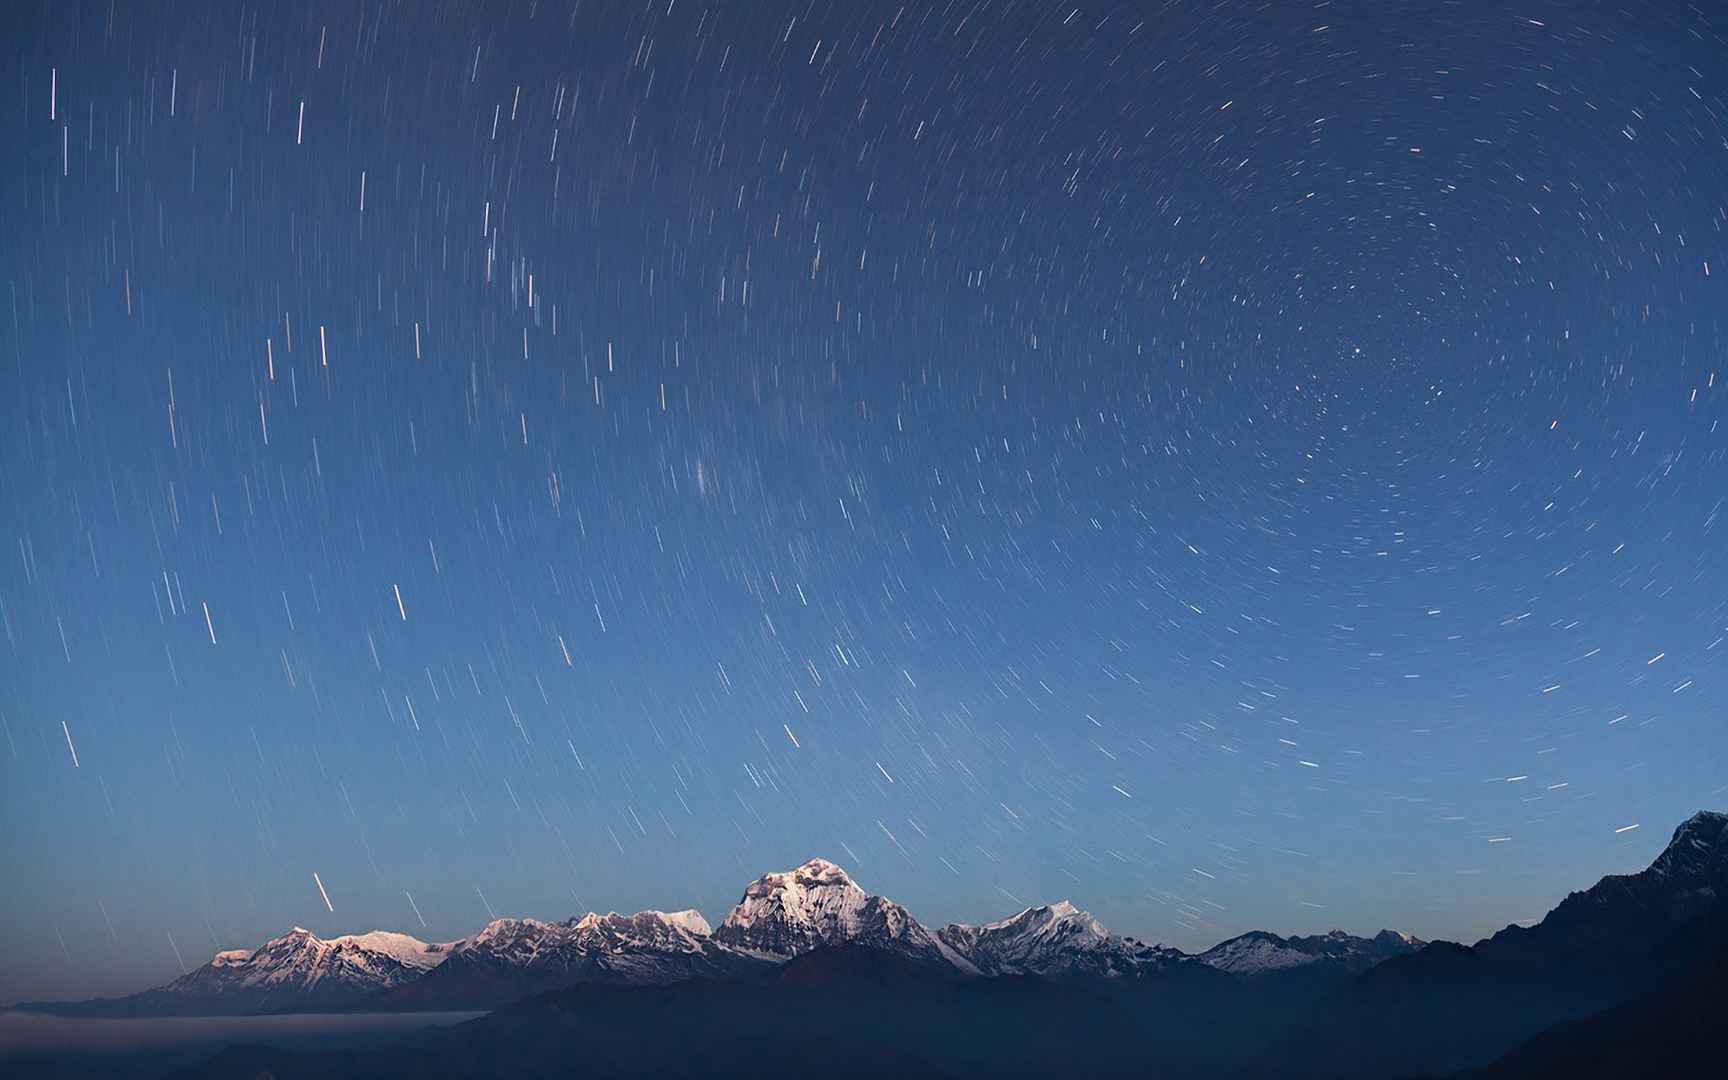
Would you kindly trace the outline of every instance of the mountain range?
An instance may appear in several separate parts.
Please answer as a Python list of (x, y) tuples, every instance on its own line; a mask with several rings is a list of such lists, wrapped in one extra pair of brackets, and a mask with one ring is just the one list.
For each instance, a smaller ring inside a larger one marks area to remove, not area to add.
[(1026, 909), (1008, 918), (978, 926), (955, 923), (931, 931), (894, 900), (866, 892), (840, 866), (819, 857), (790, 870), (766, 873), (750, 884), (717, 930), (697, 911), (590, 914), (562, 921), (500, 917), (468, 938), (429, 944), (404, 934), (381, 931), (323, 939), (299, 927), (252, 950), (222, 951), (211, 962), (161, 987), (124, 997), (75, 1002), (28, 1002), (19, 1009), (83, 1016), (223, 1015), (368, 1009), (384, 1011), (489, 1009), (543, 992), (583, 983), (654, 986), (689, 980), (747, 977), (817, 950), (849, 945), (883, 952), (963, 978), (1033, 976), (1052, 979), (1185, 977), (1191, 979), (1285, 975), (1296, 970), (1320, 976), (1354, 974), (1386, 958), (1416, 952), (1424, 942), (1389, 930), (1367, 939), (1342, 933), (1286, 939), (1262, 930), (1239, 936), (1198, 955), (1113, 934), (1088, 913), (1066, 901)]
[(323, 941), (299, 929), (252, 952), (229, 952), (170, 985), (122, 999), (32, 1007), (81, 1015), (144, 1015), (198, 1011), (488, 1009), (486, 1016), (377, 1049), (293, 1052), (277, 1047), (231, 1046), (179, 1076), (183, 1080), (254, 1078), (589, 1076), (1148, 1075), (1175, 1078), (1345, 1077), (1534, 1080), (1580, 1076), (1707, 1075), (1721, 1072), (1720, 1002), (1728, 984), (1728, 814), (1701, 812), (1680, 825), (1662, 854), (1640, 873), (1610, 876), (1565, 898), (1539, 923), (1509, 927), (1474, 945), (1427, 943), (1389, 930), (1364, 939), (1337, 932), (1296, 938), (1250, 931), (1196, 955), (1115, 935), (1068, 902), (1029, 908), (997, 923), (926, 928), (896, 903), (864, 891), (839, 866), (821, 859), (756, 879), (717, 930), (694, 912), (589, 915), (563, 922), (497, 919), (472, 937), (437, 945), (383, 932)]

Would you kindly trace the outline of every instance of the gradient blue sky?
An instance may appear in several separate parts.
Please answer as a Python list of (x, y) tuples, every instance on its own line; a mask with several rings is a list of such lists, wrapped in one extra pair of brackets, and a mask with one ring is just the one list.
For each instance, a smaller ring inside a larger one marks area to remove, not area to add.
[(1687, 813), (1726, 804), (1728, 407), (1728, 19), (1684, 4), (1394, 3), (1144, 5), (541, 3), (452, 6), (50, 3), (9, 11), (3, 50), (0, 365), (1, 1000), (132, 991), (298, 923), (328, 934), (384, 927), (450, 940), (498, 915), (698, 907), (717, 922), (751, 877), (822, 854), (938, 925), (1070, 896), (1117, 931), (1195, 949), (1242, 930), (1397, 929), (1469, 940), (1653, 856)]

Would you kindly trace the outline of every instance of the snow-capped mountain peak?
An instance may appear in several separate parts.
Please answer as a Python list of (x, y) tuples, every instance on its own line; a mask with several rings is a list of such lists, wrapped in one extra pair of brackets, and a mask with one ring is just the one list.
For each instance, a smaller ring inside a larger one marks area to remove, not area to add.
[(750, 884), (714, 936), (733, 945), (781, 955), (795, 955), (821, 945), (847, 941), (858, 932), (869, 897), (836, 863), (814, 858), (791, 870), (766, 873)]
[(1178, 951), (1144, 944), (1114, 935), (1089, 913), (1065, 900), (1049, 905), (1026, 909), (1006, 919), (978, 926), (951, 924), (938, 932), (941, 940), (985, 975), (1033, 974), (1045, 976), (1100, 975), (1110, 977), (1128, 975), (1166, 967), (1186, 960)]
[(450, 956), (448, 945), (425, 943), (408, 935), (382, 931), (323, 939), (304, 927), (295, 927), (255, 948), (217, 951), (211, 961), (160, 987), (123, 998), (84, 1003), (80, 1007), (95, 1015), (210, 1015), (350, 1007), (373, 993), (415, 982)]
[(1701, 810), (1679, 825), (1664, 850), (1650, 866), (1648, 872), (1659, 877), (1697, 877), (1728, 866), (1728, 814)]
[(1263, 931), (1250, 931), (1214, 946), (1199, 955), (1202, 961), (1216, 968), (1238, 975), (1257, 975), (1303, 967), (1315, 962), (1318, 956), (1293, 948), (1283, 937)]
[(695, 910), (664, 912), (648, 910), (630, 914), (593, 912), (558, 922), (529, 919), (496, 919), (476, 934), (451, 945), (449, 961), (420, 982), (394, 993), (391, 1007), (487, 1008), (536, 993), (583, 983), (663, 985), (697, 977), (727, 977), (763, 966), (765, 960), (745, 955), (714, 940), (707, 921)]
[(654, 912), (666, 921), (691, 933), (705, 936), (712, 935), (712, 927), (700, 913), (692, 908), (681, 911), (673, 912)]
[(590, 913), (557, 923), (528, 918), (495, 918), (479, 932), (452, 945), (450, 950), (469, 961), (500, 967), (565, 966), (603, 955), (619, 955), (632, 952), (650, 955), (700, 953), (709, 947), (711, 930), (705, 919), (693, 909), (674, 913), (643, 911), (632, 914)]
[[(386, 1008), (489, 1008), (533, 994), (586, 982), (662, 985), (686, 979), (743, 977), (825, 946), (853, 946), (852, 953), (876, 950), (969, 976), (1138, 977), (1162, 972), (1181, 978), (1223, 978), (1205, 967), (1246, 977), (1298, 970), (1340, 977), (1425, 948), (1424, 941), (1392, 929), (1361, 938), (1339, 930), (1297, 938), (1252, 930), (1195, 956), (1113, 934), (1089, 913), (1065, 899), (982, 925), (951, 924), (933, 933), (896, 902), (867, 892), (839, 865), (819, 857), (751, 882), (717, 930), (697, 910), (593, 913), (560, 921), (496, 918), (467, 939), (438, 945), (382, 929), (324, 939), (298, 925), (255, 949), (229, 949), (167, 985), (124, 997), (83, 1002), (25, 1002), (18, 1007), (74, 1015), (136, 1016), (213, 1015), (371, 1007), (382, 991)], [(1535, 927), (1508, 928), (1476, 949), (1508, 945), (1511, 965), (1523, 964), (1532, 950), (1571, 956), (1576, 940), (1589, 940), (1606, 969), (1638, 956), (1728, 893), (1728, 813), (1702, 811), (1681, 824), (1660, 856), (1643, 872), (1605, 877), (1589, 890), (1572, 894)]]
[(1024, 952), (1034, 947), (1039, 949), (1092, 947), (1111, 938), (1110, 932), (1090, 914), (1063, 900), (1051, 905), (1027, 908), (1010, 917), (976, 927), (955, 923), (944, 929), (944, 936), (950, 938), (950, 943), (968, 939), (974, 942), (991, 942), (994, 949), (1003, 950), (1012, 941), (1014, 950)]
[(1059, 932), (1067, 935), (1098, 939), (1110, 937), (1109, 931), (1088, 912), (1081, 910), (1066, 899), (1050, 905), (1028, 908), (1009, 918), (987, 924), (981, 929), (998, 930), (1014, 927), (1042, 932)]
[(1426, 943), (1403, 932), (1383, 930), (1371, 938), (1358, 937), (1339, 930), (1303, 937), (1285, 937), (1257, 929), (1224, 941), (1200, 954), (1199, 959), (1208, 965), (1239, 976), (1253, 977), (1300, 969), (1312, 969), (1356, 973), (1391, 957), (1417, 951)]
[(557, 924), (555, 936), (567, 937), (580, 947), (590, 951), (619, 952), (635, 949), (663, 952), (696, 952), (709, 947), (710, 928), (705, 919), (693, 910), (671, 913), (648, 910), (629, 915), (590, 913), (564, 924)]
[(712, 933), (712, 929), (704, 917), (693, 909), (676, 912), (666, 912), (647, 910), (630, 915), (621, 915), (615, 912), (605, 914), (587, 913), (569, 924), (578, 929), (591, 929), (609, 925), (628, 924), (634, 926), (664, 925), (692, 935), (705, 937)]
[(322, 939), (302, 926), (267, 942), (254, 951), (228, 950), (217, 953), (210, 967), (242, 971), (247, 984), (271, 984), (289, 982), (317, 983), (326, 980), (359, 983), (373, 981), (384, 987), (408, 980), (406, 972), (421, 973), (441, 963), (448, 956), (447, 945), (425, 943), (406, 934), (376, 930), (361, 934)]
[(513, 917), (491, 919), (479, 932), (464, 940), (472, 942), (506, 938), (525, 932), (541, 930), (554, 924), (531, 918)]
[(1518, 937), (1520, 933), (1573, 934), (1581, 924), (1612, 926), (1610, 933), (1625, 947), (1629, 941), (1666, 932), (1675, 925), (1698, 916), (1728, 893), (1728, 814), (1702, 810), (1679, 824), (1665, 848), (1645, 869), (1634, 873), (1607, 875), (1587, 889), (1570, 894), (1535, 927), (1510, 927), (1496, 936)]
[(750, 884), (714, 936), (715, 941), (753, 954), (785, 959), (825, 946), (859, 943), (975, 975), (975, 968), (922, 925), (906, 909), (888, 899), (864, 892), (839, 865), (816, 857), (791, 870), (766, 873)]
[(436, 966), (448, 957), (448, 946), (441, 944), (429, 944), (399, 932), (374, 930), (364, 934), (340, 936), (326, 940), (327, 945), (389, 956), (406, 966), (424, 971)]

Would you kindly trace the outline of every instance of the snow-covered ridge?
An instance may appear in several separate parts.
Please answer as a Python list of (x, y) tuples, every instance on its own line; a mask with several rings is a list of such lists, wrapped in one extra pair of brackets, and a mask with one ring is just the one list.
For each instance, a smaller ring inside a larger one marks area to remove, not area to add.
[(1178, 950), (1148, 945), (1113, 935), (1096, 919), (1067, 901), (1025, 910), (1009, 918), (980, 926), (952, 924), (933, 933), (895, 902), (867, 893), (840, 867), (826, 859), (813, 859), (791, 870), (765, 874), (750, 885), (714, 936), (721, 942), (757, 955), (788, 959), (825, 945), (859, 943), (944, 967), (964, 976), (1028, 975), (1113, 977), (1142, 974), (1188, 961)]
[(1248, 935), (1199, 958), (1113, 934), (1091, 915), (1065, 900), (978, 926), (955, 923), (933, 932), (897, 902), (865, 891), (842, 867), (826, 859), (812, 859), (792, 869), (766, 873), (750, 884), (717, 930), (696, 910), (589, 913), (562, 921), (515, 917), (493, 919), (472, 935), (452, 942), (430, 944), (406, 934), (379, 930), (324, 939), (299, 926), (253, 950), (222, 950), (207, 965), (141, 998), (182, 1010), (206, 1001), (226, 1012), (294, 1008), (304, 1003), (343, 1006), (383, 992), (411, 989), (431, 1001), (463, 998), (473, 985), (517, 987), (524, 992), (593, 981), (659, 985), (696, 977), (723, 978), (791, 959), (819, 948), (851, 944), (891, 952), (960, 976), (1135, 977), (1203, 962), (1243, 975), (1314, 961), (1318, 949), (1270, 935)]
[(1325, 969), (1356, 973), (1392, 957), (1417, 951), (1427, 943), (1406, 933), (1386, 929), (1371, 938), (1357, 937), (1337, 929), (1325, 934), (1288, 938), (1262, 931), (1251, 931), (1221, 943), (1198, 955), (1200, 962), (1238, 976), (1251, 977), (1299, 969)]
[(1265, 932), (1253, 931), (1219, 944), (1201, 954), (1202, 961), (1212, 966), (1238, 975), (1252, 975), (1287, 970), (1308, 965), (1318, 960), (1316, 956), (1291, 948), (1279, 937)]
[(364, 934), (341, 936), (327, 940), (327, 944), (339, 947), (349, 946), (365, 952), (387, 955), (408, 966), (427, 971), (448, 957), (448, 946), (443, 944), (428, 944), (409, 935), (397, 932), (374, 930)]
[(81, 1003), (49, 1003), (41, 1008), (92, 1015), (207, 1015), (346, 1008), (368, 995), (415, 982), (444, 962), (449, 954), (447, 944), (429, 944), (404, 934), (379, 930), (324, 939), (299, 926), (255, 948), (217, 951), (211, 961), (160, 987), (123, 998)]
[(323, 939), (303, 928), (295, 927), (288, 933), (268, 941), (254, 951), (228, 950), (218, 952), (209, 966), (243, 973), (246, 980), (279, 982), (300, 979), (313, 982), (350, 973), (358, 974), (377, 973), (386, 983), (396, 976), (395, 967), (421, 973), (439, 965), (447, 956), (448, 945), (429, 944), (405, 934), (378, 930)]
[(530, 939), (540, 947), (551, 941), (579, 941), (598, 947), (616, 947), (636, 943), (651, 943), (661, 947), (681, 945), (695, 947), (712, 932), (700, 913), (690, 910), (674, 913), (644, 911), (629, 915), (589, 913), (563, 922), (547, 922), (531, 919), (496, 919), (473, 937), (453, 943), (451, 948), (458, 953)]
[[(405, 1007), (438, 1007), (437, 1002), (476, 1000), (464, 985), (489, 986), (493, 1002), (586, 981), (663, 984), (691, 978), (730, 978), (828, 946), (857, 945), (887, 951), (964, 976), (1140, 977), (1159, 972), (1212, 969), (1247, 978), (1303, 969), (1352, 973), (1424, 947), (1424, 941), (1390, 929), (1365, 939), (1339, 931), (1296, 938), (1252, 930), (1195, 955), (1113, 934), (1094, 917), (1067, 901), (1027, 908), (1010, 917), (976, 926), (956, 922), (933, 932), (893, 900), (867, 892), (839, 865), (818, 857), (789, 870), (767, 873), (750, 883), (717, 930), (696, 910), (591, 913), (562, 921), (502, 917), (457, 942), (431, 943), (384, 929), (323, 939), (299, 926), (253, 950), (231, 949), (165, 986), (125, 998), (82, 1003), (26, 1003), (29, 1008), (106, 1015), (208, 1014), (347, 1007), (380, 993), (437, 989)], [(1677, 910), (1728, 891), (1728, 813), (1702, 812), (1683, 822), (1659, 857), (1638, 874), (1606, 877), (1588, 892), (1573, 894), (1549, 915), (1551, 920), (1626, 899), (1639, 911)]]
[(1089, 913), (1064, 900), (1052, 905), (1028, 908), (1008, 918), (980, 926), (952, 923), (939, 931), (939, 937), (955, 951), (965, 956), (981, 974), (990, 975), (1097, 976), (1116, 977), (1145, 973), (1185, 962), (1188, 958), (1177, 950), (1143, 943), (1114, 935)]
[(666, 913), (657, 913), (669, 923), (679, 927), (691, 933), (701, 935), (708, 935), (712, 934), (712, 928), (705, 918), (697, 911), (693, 909), (687, 909), (682, 911)]
[(526, 918), (496, 918), (476, 934), (448, 945), (450, 955), (495, 966), (573, 965), (592, 957), (633, 953), (662, 955), (695, 954), (712, 950), (711, 929), (699, 912), (687, 910), (670, 913), (649, 910), (627, 915), (612, 912), (604, 914), (590, 913), (558, 923)]

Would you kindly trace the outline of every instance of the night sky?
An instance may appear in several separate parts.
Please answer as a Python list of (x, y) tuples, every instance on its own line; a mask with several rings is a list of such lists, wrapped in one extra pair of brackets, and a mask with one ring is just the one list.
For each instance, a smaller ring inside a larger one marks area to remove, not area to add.
[(1308, 3), (769, 2), (213, 3), (35, 0), (7, 6), (0, 58), (0, 721), (0, 1001), (133, 991), (299, 924), (325, 935), (383, 927), (448, 941), (498, 916), (697, 906), (716, 923), (752, 877), (821, 854), (938, 926), (1070, 897), (1116, 931), (1195, 950), (1250, 927), (1477, 937), (1655, 855), (1682, 817), (1728, 798), (1728, 13), (1712, 4), (1367, 0)]

